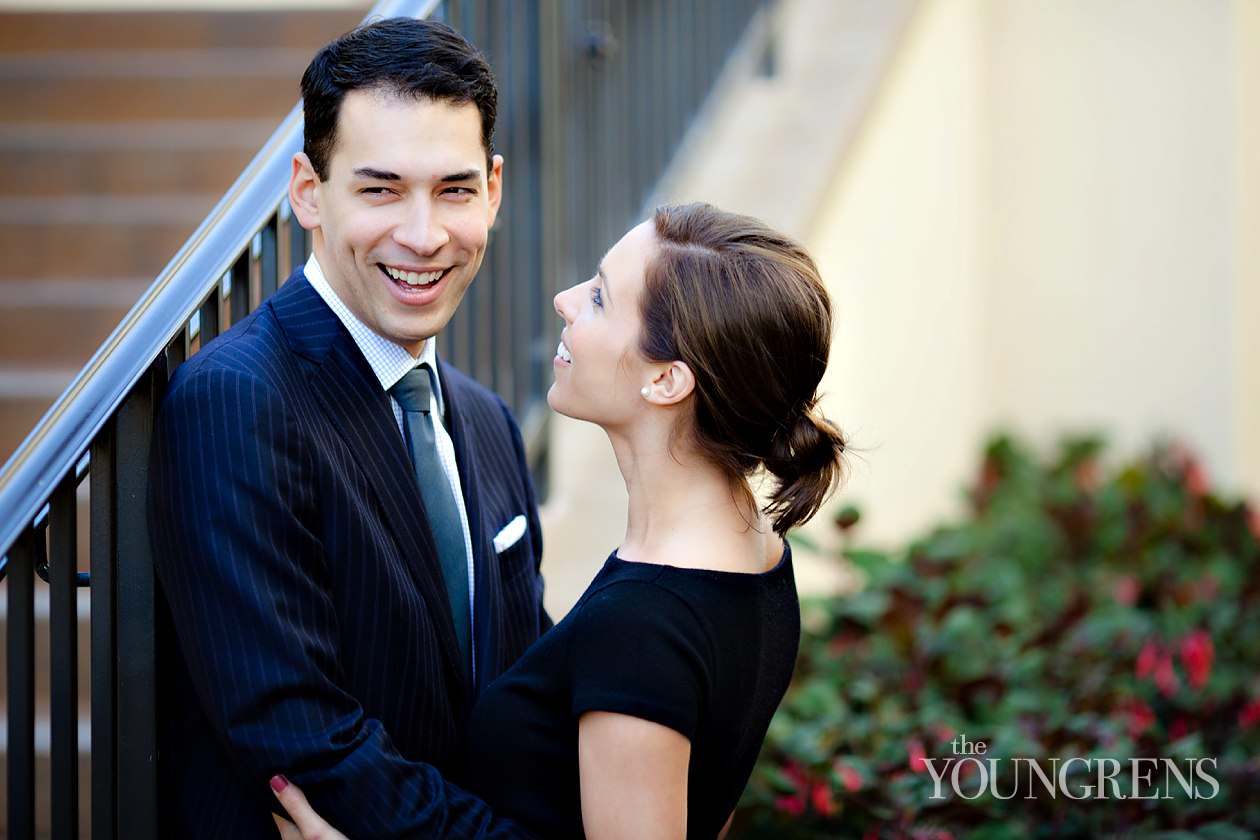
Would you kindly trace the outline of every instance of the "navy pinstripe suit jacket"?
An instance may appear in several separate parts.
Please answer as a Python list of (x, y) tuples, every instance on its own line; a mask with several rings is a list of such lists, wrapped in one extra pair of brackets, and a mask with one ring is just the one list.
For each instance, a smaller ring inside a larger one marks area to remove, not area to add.
[[(473, 687), (459, 662), (448, 599), (414, 475), (387, 396), (347, 331), (299, 271), (258, 310), (183, 364), (172, 379), (156, 423), (150, 481), (150, 528), (160, 585), (174, 637), (159, 641), (159, 731), (163, 837), (274, 840), (268, 777), (281, 771), (301, 785), (316, 808), (353, 838), (514, 836), (516, 827), (492, 819), (483, 803), (451, 784), (460, 777), (466, 721), (476, 692), (513, 662), (550, 622), (541, 606), (540, 535), (535, 499), (518, 428), (501, 400), (451, 367), (439, 367), (474, 546), (477, 685)], [(492, 536), (518, 515), (527, 517), (526, 535), (497, 555)]]

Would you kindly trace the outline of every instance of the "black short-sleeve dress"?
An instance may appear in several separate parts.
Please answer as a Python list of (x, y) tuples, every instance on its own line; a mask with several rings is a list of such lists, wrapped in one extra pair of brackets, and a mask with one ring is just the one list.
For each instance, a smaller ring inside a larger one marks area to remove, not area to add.
[(482, 694), (472, 714), (469, 744), (470, 786), (502, 816), (514, 818), (546, 838), (582, 837), (577, 740), (579, 717), (590, 710), (633, 715), (677, 730), (692, 741), (688, 785), (688, 838), (714, 838), (737, 803), (750, 775), (772, 715), (788, 686), (799, 644), (800, 616), (789, 548), (778, 564), (763, 574), (741, 574), (623, 561), (614, 552), (571, 612)]

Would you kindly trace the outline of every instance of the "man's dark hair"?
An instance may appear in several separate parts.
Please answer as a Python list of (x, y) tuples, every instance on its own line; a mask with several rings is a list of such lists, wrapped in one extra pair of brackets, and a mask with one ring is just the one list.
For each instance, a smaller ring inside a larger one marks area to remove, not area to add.
[(489, 164), (493, 151), (492, 141), (497, 109), (497, 90), (492, 70), (480, 52), (452, 28), (440, 22), (397, 17), (360, 26), (323, 47), (312, 60), (303, 75), (301, 85), (304, 113), (304, 150), (320, 180), (325, 180), (336, 142), (336, 132), (341, 103), (348, 92), (362, 89), (377, 90), (388, 95), (454, 103), (473, 103), (480, 113), (483, 144)]

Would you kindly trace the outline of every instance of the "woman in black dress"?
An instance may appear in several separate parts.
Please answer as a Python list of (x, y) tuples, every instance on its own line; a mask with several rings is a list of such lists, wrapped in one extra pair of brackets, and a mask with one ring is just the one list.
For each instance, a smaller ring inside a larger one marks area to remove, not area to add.
[[(554, 411), (601, 425), (610, 438), (630, 498), (626, 534), (575, 607), (479, 697), (470, 726), (468, 786), (503, 816), (516, 820), (544, 837), (715, 837), (723, 830), (750, 774), (770, 720), (790, 680), (799, 638), (799, 611), (786, 532), (814, 514), (840, 479), (844, 442), (838, 430), (815, 413), (816, 393), (830, 350), (830, 303), (814, 263), (801, 246), (754, 219), (695, 204), (664, 208), (625, 235), (605, 256), (593, 278), (556, 296), (555, 307), (565, 324), (554, 362), (556, 380), (547, 397)], [(310, 837), (328, 832), (291, 785), (279, 795)]]

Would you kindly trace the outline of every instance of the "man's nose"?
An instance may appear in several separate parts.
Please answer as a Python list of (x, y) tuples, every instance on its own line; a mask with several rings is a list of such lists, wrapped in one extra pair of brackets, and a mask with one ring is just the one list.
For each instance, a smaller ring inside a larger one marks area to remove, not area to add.
[(432, 207), (422, 201), (410, 206), (405, 221), (395, 229), (394, 236), (395, 241), (418, 254), (430, 255), (436, 252), (450, 240), (449, 233)]

